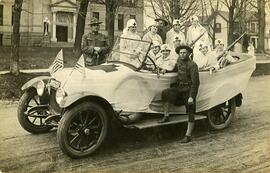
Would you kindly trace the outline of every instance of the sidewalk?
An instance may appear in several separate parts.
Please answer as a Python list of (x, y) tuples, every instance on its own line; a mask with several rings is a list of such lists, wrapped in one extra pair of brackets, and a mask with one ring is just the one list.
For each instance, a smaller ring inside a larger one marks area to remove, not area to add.
[[(27, 73), (36, 73), (49, 72), (49, 69), (23, 69), (25, 70), (20, 70), (20, 72)], [(9, 71), (0, 71), (0, 75), (3, 74), (9, 73)]]

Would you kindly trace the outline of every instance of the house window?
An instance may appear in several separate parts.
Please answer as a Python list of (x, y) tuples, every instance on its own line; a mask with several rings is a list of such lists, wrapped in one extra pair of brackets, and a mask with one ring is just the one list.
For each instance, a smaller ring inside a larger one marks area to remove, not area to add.
[(0, 25), (3, 25), (3, 5), (0, 5)]
[(105, 3), (101, 0), (90, 0), (90, 3), (103, 4)]
[(3, 34), (0, 34), (0, 46), (4, 45), (3, 44)]
[(12, 9), (10, 10), (12, 10), (11, 21), (11, 25), (13, 25), (14, 12), (14, 5), (12, 5)]
[(251, 24), (251, 29), (250, 27), (251, 33), (255, 33), (256, 31), (256, 25), (253, 21)]
[(136, 15), (130, 15), (130, 19), (135, 19), (136, 21)]
[(134, 0), (120, 0), (119, 2), (122, 6), (135, 7), (136, 1)]
[(123, 30), (124, 28), (124, 15), (122, 14), (118, 14), (118, 30)]
[(216, 23), (215, 26), (215, 33), (221, 33), (221, 23)]
[(99, 20), (99, 12), (93, 12), (92, 15), (92, 17), (94, 17)]

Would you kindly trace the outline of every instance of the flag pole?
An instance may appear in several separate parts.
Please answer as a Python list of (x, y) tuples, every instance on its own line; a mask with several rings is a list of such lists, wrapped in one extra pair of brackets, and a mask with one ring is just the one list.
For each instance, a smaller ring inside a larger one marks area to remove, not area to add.
[(79, 59), (75, 65), (72, 69), (70, 73), (67, 78), (62, 87), (64, 87), (70, 78), (71, 75), (76, 68), (76, 67), (79, 63), (82, 58), (83, 60), (83, 64), (84, 70), (83, 79), (85, 76), (85, 71), (84, 58), (82, 54)]
[(66, 79), (62, 87), (64, 87), (69, 79), (75, 68), (75, 66), (74, 66), (71, 71), (67, 78)]

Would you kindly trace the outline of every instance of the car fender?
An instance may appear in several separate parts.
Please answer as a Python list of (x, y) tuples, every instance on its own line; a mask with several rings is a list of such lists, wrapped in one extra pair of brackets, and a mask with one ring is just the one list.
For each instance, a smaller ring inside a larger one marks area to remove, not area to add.
[(36, 88), (37, 82), (38, 82), (42, 80), (42, 81), (51, 79), (53, 77), (47, 76), (40, 76), (35, 78), (34, 78), (25, 83), (21, 88), (22, 91), (29, 89), (27, 88), (32, 88), (32, 87)]
[[(225, 84), (217, 88), (215, 92), (214, 91), (213, 96), (210, 101), (210, 107), (213, 107), (219, 104), (223, 103), (227, 101), (238, 96), (240, 92), (235, 84), (231, 84), (227, 83), (228, 84)], [(224, 96), (224, 92), (226, 92), (226, 96)]]
[(104, 99), (104, 98), (95, 93), (91, 92), (77, 92), (79, 93), (74, 93), (70, 95), (65, 96), (62, 101), (61, 101), (59, 105), (61, 109), (62, 108), (66, 108), (70, 106), (72, 104), (76, 102), (81, 99), (91, 96), (99, 97), (100, 98)]

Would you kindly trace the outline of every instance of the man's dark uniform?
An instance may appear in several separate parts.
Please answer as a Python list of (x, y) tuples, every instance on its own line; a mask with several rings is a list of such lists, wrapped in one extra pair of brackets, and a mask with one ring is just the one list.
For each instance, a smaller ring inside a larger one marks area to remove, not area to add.
[[(162, 92), (162, 100), (169, 103), (173, 104), (177, 106), (184, 105), (186, 106), (186, 111), (189, 116), (189, 122), (194, 122), (194, 114), (196, 111), (196, 97), (198, 92), (199, 84), (200, 84), (199, 77), (198, 67), (196, 63), (190, 59), (183, 60), (180, 58), (178, 58), (176, 67), (177, 67), (178, 74), (177, 83), (172, 86), (173, 87), (167, 89)], [(192, 97), (194, 101), (194, 104), (189, 105), (188, 102), (188, 97)]]
[[(98, 65), (104, 63), (106, 60), (106, 55), (109, 51), (110, 50), (109, 46), (109, 42), (108, 37), (100, 33), (95, 33), (95, 34), (90, 32), (90, 33), (84, 35), (82, 39), (82, 44), (81, 49), (82, 47), (82, 52), (85, 58), (86, 65), (92, 66), (94, 65)], [(100, 50), (98, 54), (95, 53), (94, 48), (95, 47), (100, 47)], [(93, 24), (100, 23), (102, 22), (97, 22)]]
[(154, 20), (158, 22), (160, 20), (162, 20), (164, 22), (165, 26), (159, 26), (158, 24), (157, 29), (157, 34), (159, 34), (162, 39), (164, 45), (166, 40), (166, 35), (167, 33), (170, 29), (169, 25), (168, 27), (168, 23), (165, 19), (159, 18)]

